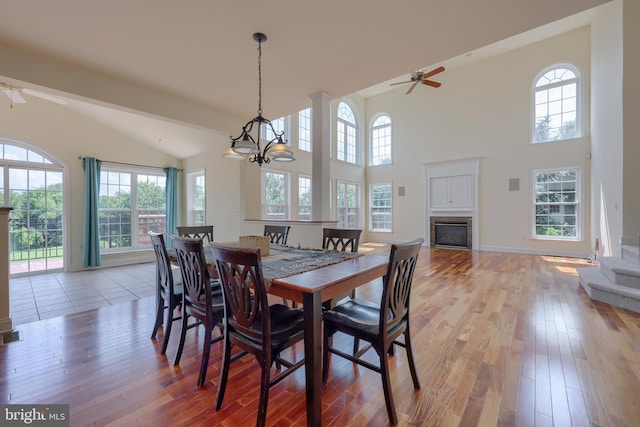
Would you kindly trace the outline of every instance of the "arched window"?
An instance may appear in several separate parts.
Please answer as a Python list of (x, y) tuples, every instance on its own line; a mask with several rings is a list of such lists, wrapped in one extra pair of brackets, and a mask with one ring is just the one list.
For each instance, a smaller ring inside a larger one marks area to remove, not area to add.
[(358, 163), (357, 137), (357, 132), (355, 116), (352, 109), (344, 102), (340, 102), (337, 111), (337, 159), (351, 163)]
[(14, 209), (10, 212), (10, 274), (17, 274), (48, 270), (58, 270), (63, 268), (63, 167), (35, 148), (12, 140), (0, 139), (0, 195), (4, 206), (10, 206)]
[(391, 143), (392, 145), (391, 128), (391, 118), (386, 114), (379, 114), (372, 122), (370, 132), (370, 165), (373, 166), (387, 164), (391, 164), (392, 160)]
[(543, 71), (536, 79), (534, 85), (534, 116), (532, 138), (532, 143), (538, 143), (576, 138), (580, 136), (579, 118), (580, 92), (578, 69), (570, 65), (564, 64), (554, 66)]

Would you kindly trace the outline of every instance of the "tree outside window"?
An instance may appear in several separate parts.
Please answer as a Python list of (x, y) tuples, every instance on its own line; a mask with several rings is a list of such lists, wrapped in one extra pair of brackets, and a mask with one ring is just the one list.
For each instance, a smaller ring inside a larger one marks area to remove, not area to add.
[(298, 192), (299, 196), (298, 201), (298, 220), (310, 221), (311, 219), (312, 200), (311, 185), (311, 178), (303, 176), (299, 176), (298, 183)]
[(358, 184), (348, 183), (339, 181), (337, 184), (337, 205), (338, 227), (343, 228), (355, 229), (359, 228), (359, 206), (360, 192)]
[(578, 122), (579, 78), (576, 70), (568, 66), (557, 66), (545, 72), (536, 80), (534, 91), (534, 121), (533, 142), (538, 143), (575, 138), (579, 136)]

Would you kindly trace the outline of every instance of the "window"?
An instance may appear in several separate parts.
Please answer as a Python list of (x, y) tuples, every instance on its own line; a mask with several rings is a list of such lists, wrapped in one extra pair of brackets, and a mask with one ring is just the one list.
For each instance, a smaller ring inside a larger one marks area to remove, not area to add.
[(103, 165), (100, 177), (99, 212), (99, 224), (100, 246), (102, 250), (108, 251), (112, 250), (133, 249), (150, 246), (150, 241), (146, 232), (151, 231), (162, 233), (166, 233), (166, 197), (165, 192), (166, 178), (164, 173), (151, 173), (147, 171), (127, 171), (108, 168)]
[(263, 184), (263, 202), (262, 219), (275, 220), (279, 220), (288, 219), (289, 206), (288, 187), (288, 175), (284, 173), (264, 170), (262, 170)]
[(579, 115), (579, 79), (577, 70), (573, 66), (563, 65), (549, 69), (536, 79), (534, 91), (534, 117), (533, 142), (538, 143), (575, 138), (580, 136), (578, 119)]
[(579, 169), (562, 169), (560, 170), (550, 170), (534, 171), (533, 175), (534, 183), (534, 222), (533, 226), (535, 238), (554, 239), (575, 240), (579, 238)]
[(311, 192), (311, 178), (304, 176), (299, 176), (298, 181), (298, 220), (310, 221), (311, 219), (312, 193)]
[(392, 162), (391, 151), (391, 120), (389, 116), (385, 114), (382, 114), (373, 120), (371, 128), (370, 166), (373, 166), (386, 164), (390, 164)]
[(360, 197), (359, 192), (359, 185), (351, 183), (337, 181), (337, 204), (338, 228), (346, 228), (355, 229), (359, 228), (359, 201)]
[[(272, 120), (271, 119), (271, 123), (276, 132), (280, 133), (284, 132), (285, 137), (286, 137), (289, 120), (287, 115), (286, 117), (282, 117)], [(269, 126), (261, 126), (262, 138), (268, 141), (270, 141), (276, 138), (276, 135), (274, 134)]]
[(0, 204), (14, 208), (9, 215), (9, 255), (10, 259), (9, 272), (15, 274), (61, 269), (63, 265), (64, 248), (63, 223), (63, 168), (42, 154), (16, 141), (0, 139)]
[(187, 179), (187, 208), (188, 214), (187, 225), (205, 225), (206, 220), (205, 203), (205, 176), (204, 171), (199, 171), (188, 174)]
[(374, 184), (370, 186), (370, 231), (392, 232), (392, 185), (387, 183), (388, 184)]
[(299, 137), (299, 149), (304, 151), (311, 152), (312, 150), (312, 131), (311, 124), (312, 112), (311, 108), (306, 108), (308, 109), (301, 110), (298, 115), (299, 125), (299, 129), (298, 133)]
[(356, 133), (357, 135), (355, 118), (353, 111), (346, 103), (340, 102), (337, 112), (337, 159), (351, 163), (357, 163), (357, 148)]

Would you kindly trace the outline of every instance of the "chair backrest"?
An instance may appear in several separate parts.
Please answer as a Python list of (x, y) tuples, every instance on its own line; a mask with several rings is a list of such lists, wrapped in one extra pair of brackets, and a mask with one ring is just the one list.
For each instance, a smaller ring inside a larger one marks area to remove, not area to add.
[(212, 305), (211, 286), (203, 246), (202, 239), (175, 236), (171, 236), (176, 252), (176, 257), (181, 271), (183, 290), (183, 310), (189, 314), (201, 320), (205, 319), (212, 314)]
[[(256, 348), (268, 348), (271, 334), (271, 325), (267, 295), (267, 290), (263, 278), (260, 249), (239, 249), (214, 246), (212, 249), (221, 284), (225, 306), (225, 316), (227, 320), (229, 331), (241, 339), (246, 344)], [(255, 326), (260, 324), (261, 328)]]
[(174, 294), (174, 287), (173, 274), (172, 272), (164, 238), (162, 234), (150, 231), (146, 234), (150, 237), (156, 257), (157, 284), (159, 292), (165, 297), (165, 300)]
[(264, 228), (264, 236), (268, 236), (270, 239), (270, 243), (285, 245), (287, 244), (288, 234), (291, 227), (287, 226), (265, 225)]
[(204, 226), (178, 226), (177, 229), (179, 236), (193, 238), (197, 238), (205, 240), (209, 243), (213, 243), (214, 239), (213, 237), (214, 229), (214, 225), (206, 225)]
[(351, 252), (358, 252), (359, 241), (362, 230), (358, 229), (345, 229), (323, 228), (323, 236), (322, 249), (345, 251), (350, 248)]
[(401, 322), (406, 321), (409, 311), (410, 292), (415, 268), (419, 252), (425, 239), (420, 238), (411, 242), (400, 244), (393, 244), (391, 248), (387, 272), (383, 279), (383, 292), (381, 301), (380, 320), (381, 333), (392, 329)]

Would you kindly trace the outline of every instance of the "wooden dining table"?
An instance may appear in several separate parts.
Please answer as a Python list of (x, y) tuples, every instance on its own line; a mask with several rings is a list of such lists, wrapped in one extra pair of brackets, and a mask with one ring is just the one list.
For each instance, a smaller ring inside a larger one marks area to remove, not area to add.
[(304, 304), (303, 306), (305, 335), (304, 340), (307, 426), (322, 426), (322, 420), (322, 327), (322, 303), (344, 295), (353, 289), (385, 275), (387, 271), (388, 257), (378, 254), (369, 254), (360, 257), (348, 259), (337, 263), (281, 278), (273, 278), (268, 293)]
[[(304, 342), (307, 426), (322, 426), (322, 315), (323, 303), (350, 293), (353, 289), (385, 275), (387, 271), (388, 256), (377, 254), (351, 254), (343, 252), (298, 249), (271, 245), (271, 256), (263, 257), (263, 274), (268, 283), (268, 293), (272, 295), (301, 303), (304, 317)], [(211, 252), (204, 250), (211, 275), (217, 276)], [(169, 258), (175, 263), (175, 251), (169, 249)], [(232, 243), (223, 246), (238, 246)]]

